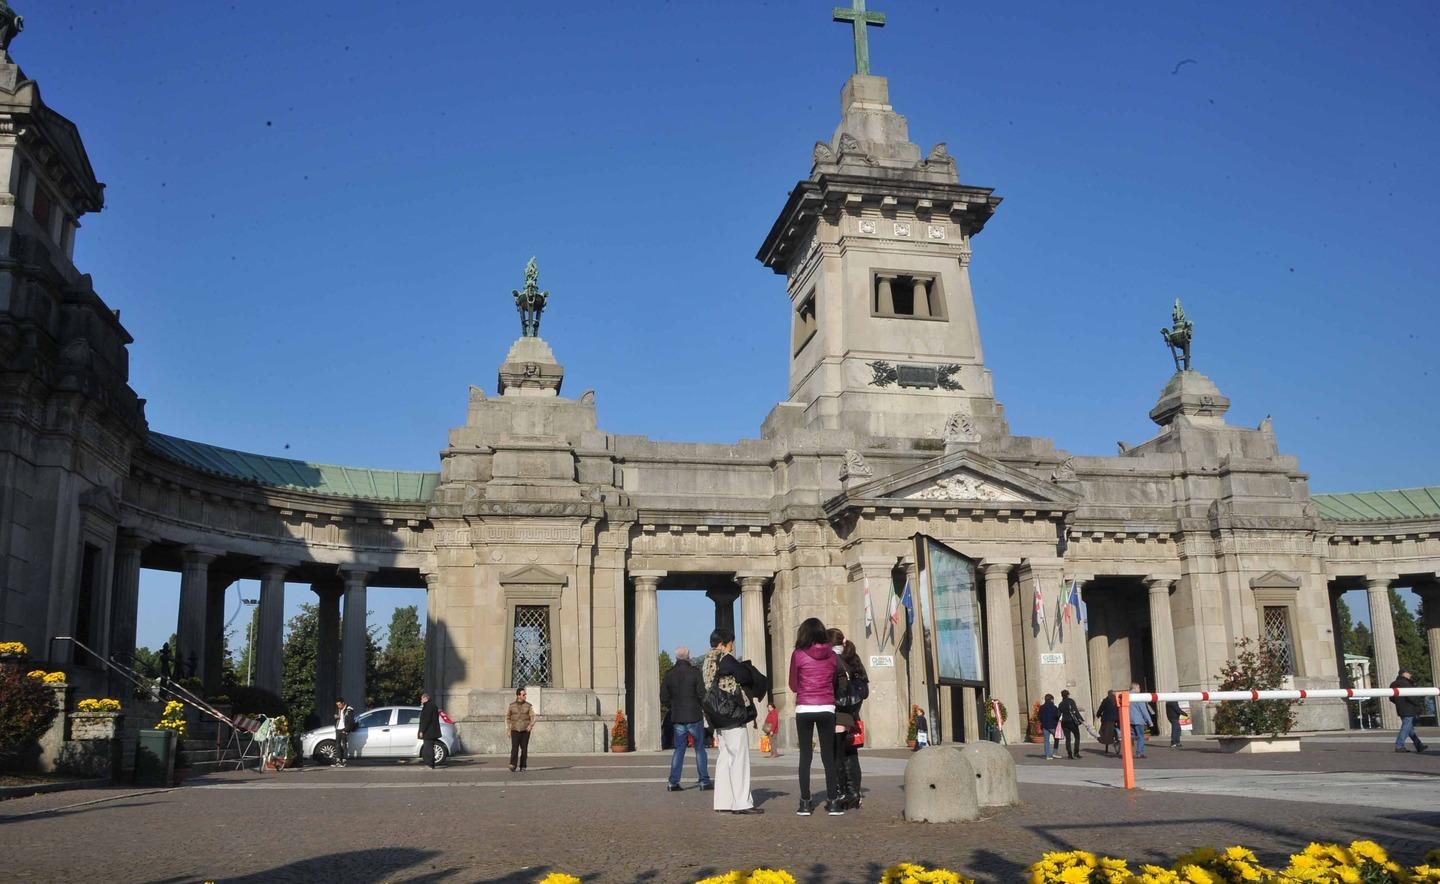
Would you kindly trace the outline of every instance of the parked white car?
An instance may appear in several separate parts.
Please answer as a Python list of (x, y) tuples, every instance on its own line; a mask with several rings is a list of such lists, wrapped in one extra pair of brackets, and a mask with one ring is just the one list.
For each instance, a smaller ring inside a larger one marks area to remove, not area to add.
[[(389, 758), (419, 758), (423, 743), (417, 736), (420, 706), (390, 706), (371, 709), (355, 717), (356, 728), (348, 737), (348, 759)], [(303, 733), (302, 738), (302, 754), (324, 764), (334, 763), (338, 756), (334, 725), (329, 725)], [(456, 745), (455, 724), (446, 722), (443, 716), (440, 724), (441, 738), (435, 748), (437, 764), (450, 757)]]

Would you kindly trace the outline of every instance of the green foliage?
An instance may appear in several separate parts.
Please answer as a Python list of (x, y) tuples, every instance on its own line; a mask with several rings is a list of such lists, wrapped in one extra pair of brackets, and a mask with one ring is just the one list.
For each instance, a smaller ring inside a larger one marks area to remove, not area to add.
[(302, 732), (307, 729), (307, 721), (314, 711), (315, 675), (319, 623), (317, 607), (313, 604), (301, 604), (300, 610), (288, 623), (283, 655), (281, 696), (293, 726), (292, 732)]
[(54, 690), (47, 686), (38, 678), (32, 678), (12, 666), (0, 666), (0, 770), (6, 769), (26, 754), (49, 727), (58, 713), (54, 700)]
[[(1432, 675), (1423, 621), (1417, 617), (1404, 602), (1396, 589), (1390, 588), (1389, 595), (1400, 669), (1410, 669), (1417, 685), (1432, 685)], [(1394, 678), (1391, 673), (1380, 673), (1382, 678)]]
[[(1285, 700), (1257, 700), (1253, 701), (1222, 701), (1216, 715), (1215, 728), (1218, 734), (1227, 736), (1262, 735), (1276, 736), (1289, 732), (1296, 722), (1292, 707), (1295, 701)], [(1275, 690), (1283, 687), (1285, 674), (1284, 666), (1266, 643), (1257, 643), (1245, 637), (1235, 642), (1236, 658), (1223, 665), (1217, 677), (1220, 691), (1249, 690)]]
[[(666, 676), (675, 664), (667, 651), (661, 650), (658, 655), (659, 681), (662, 684)], [(669, 712), (669, 704), (662, 704), (661, 711), (662, 717)]]
[(282, 698), (269, 691), (259, 687), (240, 685), (231, 689), (229, 693), (232, 708), (235, 713), (252, 716), (260, 714), (271, 718), (282, 715), (289, 716), (290, 711)]
[(367, 673), (367, 688), (370, 695), (369, 705), (416, 704), (424, 684), (425, 648), (416, 606), (404, 606), (394, 610), (389, 628), (386, 646), (383, 652), (374, 657), (374, 668)]

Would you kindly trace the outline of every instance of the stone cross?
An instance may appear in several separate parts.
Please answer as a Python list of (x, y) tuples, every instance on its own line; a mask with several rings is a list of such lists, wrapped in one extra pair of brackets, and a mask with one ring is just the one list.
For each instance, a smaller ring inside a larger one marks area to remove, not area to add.
[(849, 22), (853, 28), (856, 74), (870, 76), (870, 71), (867, 30), (868, 26), (884, 27), (886, 20), (885, 13), (866, 11), (866, 0), (852, 0), (852, 8), (838, 7), (833, 8), (833, 20), (839, 22)]

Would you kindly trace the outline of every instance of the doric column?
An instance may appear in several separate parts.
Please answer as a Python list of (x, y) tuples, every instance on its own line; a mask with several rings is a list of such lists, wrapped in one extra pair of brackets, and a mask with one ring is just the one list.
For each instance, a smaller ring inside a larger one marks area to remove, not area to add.
[(334, 579), (312, 584), (312, 589), (317, 595), (317, 624), (315, 682), (315, 698), (316, 712), (322, 724), (333, 719), (334, 704), (338, 691), (340, 608), (342, 588)]
[(885, 315), (894, 314), (895, 311), (893, 293), (894, 276), (881, 274), (876, 277), (877, 294), (876, 307), (876, 312)]
[(374, 569), (366, 566), (342, 565), (339, 570), (344, 583), (344, 610), (341, 652), (341, 692), (348, 704), (359, 710), (366, 706), (367, 604), (367, 579)]
[(913, 315), (919, 317), (927, 317), (932, 315), (929, 291), (930, 280), (916, 276), (913, 280)]
[(657, 750), (661, 748), (660, 735), (661, 715), (660, 711), (658, 662), (659, 644), (657, 605), (658, 582), (666, 575), (665, 571), (631, 571), (630, 575), (634, 584), (634, 687), (632, 733), (635, 750)]
[[(929, 673), (929, 648), (924, 632), (919, 594), (918, 566), (913, 556), (906, 556), (900, 561), (906, 572), (906, 579), (911, 589), (913, 615), (906, 631), (908, 637), (907, 650), (907, 661), (909, 688), (909, 705), (918, 706), (924, 711), (932, 738), (938, 731), (938, 696), (934, 695)], [(908, 725), (908, 708), (905, 721)], [(902, 608), (902, 618), (907, 616)]]
[(293, 563), (267, 562), (262, 569), (256, 632), (254, 638), (255, 685), (279, 695), (281, 689), (283, 668), (283, 619), (285, 578)]
[(426, 586), (426, 621), (424, 641), (425, 648), (424, 681), (424, 688), (432, 694), (439, 703), (442, 672), (438, 642), (435, 625), (437, 618), (436, 600), (440, 577), (437, 572), (428, 572), (423, 575)]
[(1169, 595), (1176, 578), (1149, 576), (1144, 579), (1148, 589), (1155, 690), (1169, 692), (1178, 691), (1178, 672)]
[(1428, 584), (1414, 589), (1422, 600), (1428, 651), (1431, 665), (1432, 685), (1440, 682), (1440, 584)]
[(766, 583), (774, 576), (768, 572), (737, 572), (736, 579), (740, 586), (742, 636), (739, 650), (742, 657), (749, 660), (762, 672), (768, 672), (768, 662), (766, 658), (766, 628), (764, 615), (763, 592)]
[(176, 644), (173, 669), (179, 676), (199, 675), (206, 657), (206, 623), (209, 604), (209, 570), (211, 563), (222, 554), (219, 550), (192, 546), (182, 549), (182, 567)]
[(1014, 563), (987, 560), (983, 563), (984, 573), (984, 596), (988, 677), (990, 696), (1001, 701), (1007, 712), (1007, 720), (1004, 727), (1005, 737), (1012, 742), (1019, 742), (1022, 738), (1020, 724), (1023, 707), (1020, 701), (1014, 647), (1014, 634), (1009, 597), (1009, 574)]
[[(1367, 594), (1375, 652), (1375, 658), (1372, 678), (1376, 687), (1388, 686), (1398, 675), (1399, 663), (1389, 596), (1389, 589), (1394, 576), (1366, 578)], [(1381, 700), (1380, 705), (1382, 726), (1386, 728), (1398, 728), (1399, 720), (1394, 704)]]
[(138, 593), (143, 550), (151, 543), (151, 538), (128, 532), (123, 532), (118, 536), (114, 558), (114, 577), (112, 585), (112, 618), (110, 640), (111, 653), (124, 665), (131, 666), (136, 645), (136, 636), (138, 617)]
[(205, 640), (200, 669), (197, 673), (207, 691), (218, 692), (223, 680), (226, 630), (225, 599), (226, 592), (237, 580), (232, 573), (219, 573), (213, 566), (209, 573), (205, 620)]
[(726, 628), (736, 635), (734, 611), (734, 603), (740, 595), (739, 590), (728, 588), (718, 588), (706, 591), (706, 595), (715, 604), (715, 617), (714, 622), (715, 628)]
[(1107, 691), (1115, 687), (1111, 674), (1109, 655), (1108, 599), (1092, 597), (1088, 587), (1093, 585), (1093, 581), (1084, 589), (1088, 632), (1087, 646), (1092, 694), (1091, 710), (1098, 706), (1100, 699), (1104, 697)]

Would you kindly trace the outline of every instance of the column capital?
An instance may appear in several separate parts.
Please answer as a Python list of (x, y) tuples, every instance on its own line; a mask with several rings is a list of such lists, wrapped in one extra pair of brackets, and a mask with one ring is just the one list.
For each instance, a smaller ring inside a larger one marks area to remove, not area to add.
[(766, 583), (773, 579), (773, 572), (740, 571), (735, 573), (735, 580), (739, 585), (742, 593), (747, 592), (762, 592)]
[(1143, 579), (1151, 594), (1168, 593), (1173, 584), (1179, 581), (1179, 577), (1175, 576), (1148, 575)]
[(134, 529), (121, 529), (117, 535), (117, 549), (122, 552), (139, 553), (159, 539), (149, 532)]
[(1390, 575), (1377, 575), (1379, 576), (1368, 575), (1364, 578), (1368, 592), (1379, 592), (1388, 590), (1394, 582), (1398, 580), (1398, 574), (1392, 574)]
[(658, 583), (667, 576), (668, 572), (664, 570), (636, 570), (627, 572), (634, 583), (636, 592), (644, 591), (653, 592), (658, 589)]
[(978, 564), (983, 574), (988, 579), (992, 573), (1008, 575), (1010, 570), (1019, 564), (1019, 560), (1006, 558), (984, 558)]
[(299, 562), (294, 560), (274, 559), (265, 559), (261, 565), (262, 579), (275, 580), (283, 580), (291, 570), (299, 566)]
[(188, 545), (182, 548), (182, 556), (186, 565), (207, 565), (225, 554), (221, 549), (196, 545)]
[(440, 581), (440, 574), (437, 572), (423, 572), (422, 576), (426, 585), (426, 589), (429, 590), (437, 588)]

